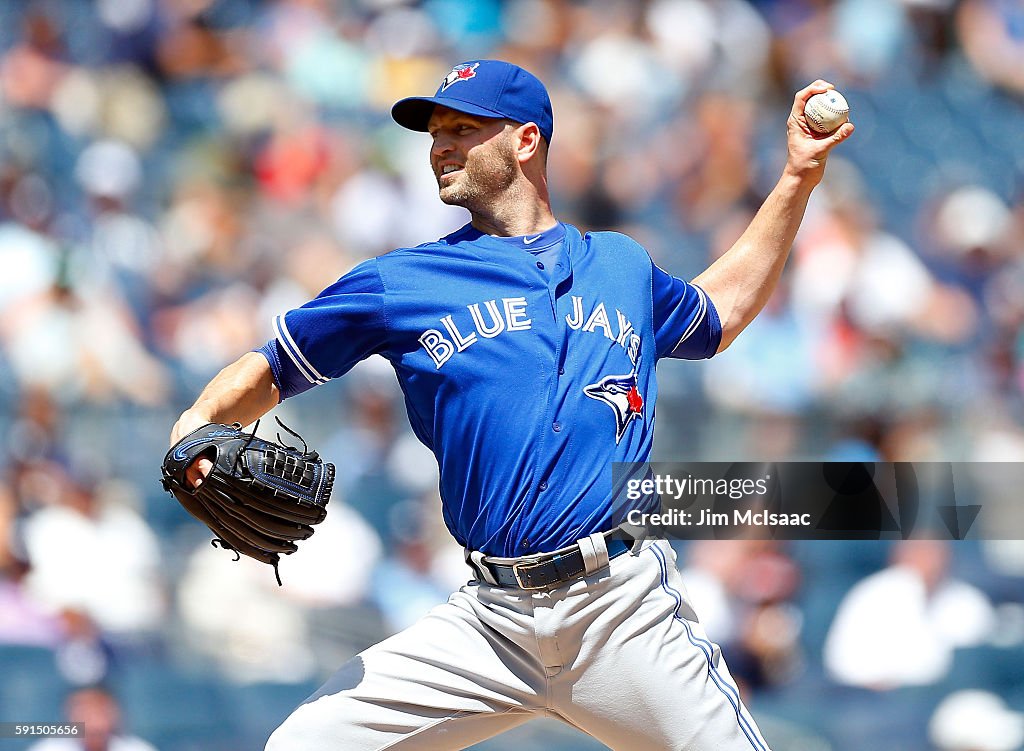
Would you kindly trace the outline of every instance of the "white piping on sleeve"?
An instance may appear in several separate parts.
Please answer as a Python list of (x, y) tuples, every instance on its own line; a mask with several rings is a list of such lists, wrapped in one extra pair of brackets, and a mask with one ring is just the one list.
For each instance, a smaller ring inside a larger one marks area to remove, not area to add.
[(280, 315), (274, 318), (274, 327), (278, 338), (283, 348), (302, 375), (311, 383), (317, 385), (325, 383), (331, 379), (320, 374), (299, 349), (287, 328), (284, 316)]
[(702, 289), (695, 285), (691, 285), (698, 294), (699, 298), (699, 305), (697, 313), (673, 349), (673, 353), (693, 334), (704, 319), (707, 311), (707, 300), (706, 295)]

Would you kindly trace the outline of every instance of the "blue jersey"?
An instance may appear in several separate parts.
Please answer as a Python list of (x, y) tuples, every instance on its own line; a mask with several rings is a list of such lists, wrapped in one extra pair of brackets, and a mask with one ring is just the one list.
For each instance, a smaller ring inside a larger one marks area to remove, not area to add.
[(707, 358), (718, 350), (722, 329), (713, 306), (702, 290), (659, 269), (640, 245), (622, 233), (600, 232), (582, 236), (574, 226), (560, 224), (537, 237), (501, 238), (483, 234), (469, 225), (436, 242), (397, 250), (362, 263), (310, 302), (275, 319), (276, 338), (265, 349), (284, 398), (344, 374), (359, 360), (378, 353), (389, 360), (398, 375), (413, 431), (437, 457), (445, 522), (459, 544), (489, 555), (509, 557), (553, 550), (612, 525), (612, 463), (648, 461), (651, 450), (657, 389), (654, 366), (660, 357)]

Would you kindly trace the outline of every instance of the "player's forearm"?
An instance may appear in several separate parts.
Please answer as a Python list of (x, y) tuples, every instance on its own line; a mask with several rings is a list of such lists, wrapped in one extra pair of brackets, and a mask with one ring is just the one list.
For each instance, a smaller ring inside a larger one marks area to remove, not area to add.
[(710, 297), (722, 322), (723, 334), (719, 351), (724, 350), (764, 307), (777, 285), (805, 211), (809, 197), (817, 181), (806, 177), (797, 176), (787, 171), (769, 195), (746, 230), (731, 248), (694, 280)]
[(182, 436), (207, 423), (233, 423), (250, 424), (278, 404), (279, 395), (269, 363), (261, 353), (249, 352), (222, 370), (205, 388), (192, 407), (183, 413), (171, 431), (171, 444), (176, 443)]

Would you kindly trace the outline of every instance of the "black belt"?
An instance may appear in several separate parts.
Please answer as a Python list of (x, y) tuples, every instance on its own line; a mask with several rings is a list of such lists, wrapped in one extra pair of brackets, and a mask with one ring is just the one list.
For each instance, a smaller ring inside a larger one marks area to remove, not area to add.
[[(479, 563), (467, 560), (471, 567), (485, 566), (499, 586), (519, 588), (525, 590), (536, 590), (545, 589), (570, 582), (583, 577), (586, 571), (583, 552), (577, 543), (566, 548), (539, 556), (529, 556), (509, 562), (498, 563), (485, 556)], [(622, 530), (617, 530), (618, 535), (606, 541), (609, 560), (629, 550), (635, 540)]]

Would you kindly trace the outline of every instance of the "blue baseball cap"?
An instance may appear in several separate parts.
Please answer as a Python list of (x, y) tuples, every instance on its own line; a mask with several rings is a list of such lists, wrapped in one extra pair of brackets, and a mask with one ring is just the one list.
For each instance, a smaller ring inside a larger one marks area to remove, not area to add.
[(535, 122), (546, 141), (550, 142), (553, 129), (553, 118), (550, 100), (544, 84), (535, 76), (519, 66), (499, 60), (480, 60), (462, 63), (453, 67), (441, 83), (433, 97), (411, 97), (400, 100), (392, 107), (391, 114), (397, 123), (411, 130), (425, 132), (435, 106), (442, 105), (457, 111), (477, 116), (508, 119), (520, 123)]

